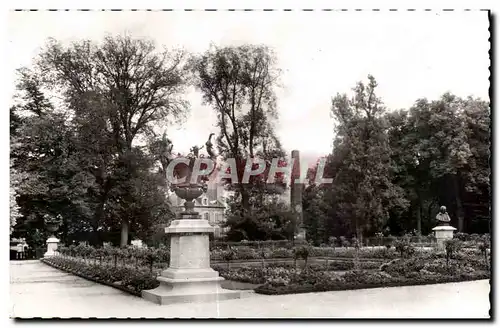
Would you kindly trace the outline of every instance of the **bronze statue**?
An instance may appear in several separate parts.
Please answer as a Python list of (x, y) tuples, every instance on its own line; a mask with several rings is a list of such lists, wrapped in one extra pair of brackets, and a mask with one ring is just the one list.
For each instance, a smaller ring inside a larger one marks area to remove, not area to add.
[(446, 207), (441, 205), (439, 213), (436, 216), (436, 220), (437, 220), (439, 225), (449, 225), (449, 223), (451, 220), (447, 212), (446, 211)]
[(190, 150), (191, 154), (192, 153), (195, 158), (198, 158), (199, 156), (199, 152), (204, 146), (199, 147), (195, 145), (196, 146), (193, 146)]
[(163, 167), (163, 170), (165, 170), (172, 159), (173, 157), (172, 153), (173, 145), (172, 141), (166, 136), (166, 132), (164, 132), (162, 138), (162, 140), (160, 146), (160, 161)]
[(211, 141), (212, 136), (216, 134), (213, 133), (210, 133), (209, 137), (206, 143), (205, 144), (207, 152), (209, 156), (209, 158), (213, 159), (217, 157), (213, 149), (213, 145)]

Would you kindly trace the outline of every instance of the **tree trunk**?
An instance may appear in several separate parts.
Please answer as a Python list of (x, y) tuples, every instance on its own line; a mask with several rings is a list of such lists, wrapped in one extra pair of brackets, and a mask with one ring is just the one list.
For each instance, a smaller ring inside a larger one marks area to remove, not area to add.
[(356, 236), (361, 246), (363, 238), (362, 233), (362, 228), (357, 219), (356, 222)]
[(421, 228), (422, 222), (422, 204), (420, 196), (418, 196), (418, 200), (417, 205), (418, 205), (417, 212), (417, 229), (419, 240), (420, 242), (420, 237), (422, 234), (422, 226)]
[(241, 201), (242, 206), (244, 210), (244, 211), (248, 212), (250, 209), (250, 204), (249, 200), (250, 200), (249, 194), (248, 192), (242, 183), (240, 183), (240, 187)]
[(122, 220), (121, 228), (121, 232), (120, 247), (126, 247), (128, 243), (129, 226), (129, 222), (125, 220)]
[(463, 232), (464, 230), (464, 213), (461, 199), (460, 194), (460, 187), (458, 174), (453, 177), (455, 194), (456, 210), (456, 215), (458, 222), (458, 232)]

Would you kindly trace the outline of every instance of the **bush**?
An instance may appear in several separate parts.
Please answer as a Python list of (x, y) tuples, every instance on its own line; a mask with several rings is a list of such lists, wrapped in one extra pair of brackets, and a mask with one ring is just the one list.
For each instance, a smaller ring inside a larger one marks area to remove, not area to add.
[(400, 238), (395, 241), (394, 244), (396, 251), (400, 253), (403, 258), (409, 257), (415, 254), (415, 248), (411, 245), (410, 240), (411, 239), (407, 236)]
[(462, 247), (463, 246), (461, 241), (457, 239), (451, 239), (445, 241), (445, 245), (446, 257), (447, 261), (452, 258), (453, 258), (454, 255), (458, 253), (458, 252)]
[(342, 247), (346, 247), (345, 248), (350, 246), (350, 244), (346, 237), (342, 236), (340, 236), (339, 239), (340, 239), (340, 243)]
[(278, 248), (276, 249), (272, 249), (271, 252), (271, 258), (289, 258), (293, 257), (293, 249), (282, 248)]

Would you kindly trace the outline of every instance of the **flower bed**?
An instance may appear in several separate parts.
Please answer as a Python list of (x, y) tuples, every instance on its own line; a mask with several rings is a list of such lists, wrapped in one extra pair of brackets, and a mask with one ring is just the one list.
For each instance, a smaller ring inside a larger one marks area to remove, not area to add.
[[(395, 257), (401, 252), (386, 249), (376, 250), (380, 257), (386, 259), (386, 264), (375, 261), (359, 261), (359, 258), (342, 260), (326, 260), (322, 263), (307, 264), (307, 260), (301, 263), (271, 264), (263, 262), (262, 266), (231, 269), (222, 264), (212, 266), (221, 276), (228, 280), (258, 285), (256, 292), (266, 294), (281, 294), (399, 286), (428, 284), (485, 279), (490, 278), (490, 267), (488, 254), (482, 249), (461, 249), (456, 244), (453, 252), (449, 246), (445, 252), (423, 252), (417, 251), (409, 253), (402, 252), (403, 257)], [(129, 254), (136, 254), (135, 258), (129, 255), (127, 264), (117, 265), (116, 249), (108, 250), (86, 248), (79, 258), (70, 256), (67, 251), (62, 255), (42, 260), (43, 262), (86, 279), (121, 289), (134, 295), (140, 296), (142, 290), (155, 288), (159, 284), (156, 278), (158, 272), (152, 264), (154, 260), (164, 260), (163, 250), (124, 250)], [(228, 251), (222, 255), (225, 261), (229, 261), (229, 254), (234, 254)], [(303, 247), (300, 252), (303, 259), (306, 251)], [(307, 252), (316, 251), (309, 248)], [(337, 271), (348, 271), (343, 274)]]
[(313, 267), (302, 270), (291, 269), (279, 271), (279, 277), (264, 277), (259, 279), (266, 282), (254, 290), (258, 293), (267, 294), (283, 294), (313, 292), (356, 289), (399, 286), (429, 284), (486, 279), (490, 277), (489, 265), (475, 254), (471, 255), (463, 252), (451, 259), (447, 259), (444, 253), (430, 253), (403, 259), (395, 259), (381, 266), (379, 270), (368, 271), (364, 270), (352, 270), (342, 275), (337, 274), (324, 270), (319, 270)]
[(74, 258), (64, 258), (60, 256), (50, 257), (40, 260), (44, 263), (88, 280), (103, 284), (111, 287), (116, 288), (136, 296), (141, 296), (142, 290), (152, 289), (157, 287), (159, 283), (156, 279), (156, 275), (145, 267), (140, 268), (126, 267), (114, 267), (107, 263), (99, 263), (101, 264), (90, 263)]
[(302, 293), (319, 292), (330, 291), (349, 290), (392, 287), (419, 285), (467, 281), (483, 279), (488, 279), (490, 275), (484, 274), (475, 274), (477, 275), (459, 276), (428, 276), (409, 278), (404, 279), (400, 278), (394, 278), (390, 280), (377, 280), (378, 276), (365, 276), (366, 281), (348, 282), (341, 279), (332, 281), (324, 281), (320, 283), (312, 284), (290, 284), (286, 286), (274, 286), (267, 284), (257, 287), (254, 292), (269, 295), (276, 295)]
[[(293, 259), (297, 256), (302, 259), (306, 252), (308, 258), (318, 257), (321, 258), (370, 259), (392, 259), (398, 257), (398, 253), (393, 249), (355, 249), (324, 247), (319, 247), (297, 246), (294, 248), (273, 248), (265, 247), (258, 249), (240, 246), (242, 247), (222, 249), (213, 249), (210, 254), (211, 262), (225, 262), (251, 260)], [(152, 272), (154, 268), (163, 267), (169, 262), (170, 253), (169, 249), (165, 247), (159, 248), (145, 248), (129, 247), (125, 248), (107, 247), (96, 248), (86, 245), (77, 245), (79, 246), (60, 247), (59, 251), (62, 256), (83, 259), (101, 263), (113, 264), (114, 267), (126, 265), (148, 266)]]

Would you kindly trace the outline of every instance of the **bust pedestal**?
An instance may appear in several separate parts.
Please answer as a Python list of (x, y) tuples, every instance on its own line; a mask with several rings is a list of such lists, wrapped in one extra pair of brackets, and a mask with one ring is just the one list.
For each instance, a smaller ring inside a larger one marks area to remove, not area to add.
[(142, 291), (142, 298), (161, 305), (173, 303), (204, 301), (213, 301), (240, 298), (243, 291), (226, 290), (221, 287), (221, 283), (224, 279), (214, 270), (210, 266), (209, 233), (214, 233), (214, 228), (210, 226), (207, 220), (199, 218), (197, 213), (190, 214), (183, 212), (182, 219), (174, 220), (169, 227), (165, 228), (165, 232), (171, 235), (170, 264), (168, 269), (164, 270), (157, 279), (161, 283), (158, 288)]
[(440, 251), (445, 249), (445, 244), (444, 246), (445, 241), (453, 238), (453, 234), (456, 229), (457, 231), (457, 229), (451, 226), (447, 225), (439, 225), (432, 229), (434, 232), (435, 236), (437, 240), (437, 247)]
[(44, 255), (44, 257), (48, 257), (57, 255), (57, 253), (56, 251), (58, 247), (58, 242), (59, 244), (60, 240), (53, 236), (49, 238), (48, 238), (46, 242), (47, 246), (47, 251)]

